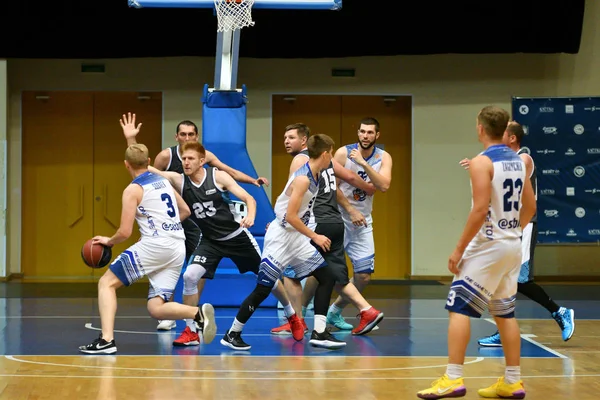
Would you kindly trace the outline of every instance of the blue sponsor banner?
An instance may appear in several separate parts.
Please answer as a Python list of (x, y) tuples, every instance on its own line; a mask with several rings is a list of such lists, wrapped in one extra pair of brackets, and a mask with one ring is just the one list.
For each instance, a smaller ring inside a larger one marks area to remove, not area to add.
[(600, 241), (600, 97), (572, 98), (530, 98), (514, 97), (512, 101), (513, 118), (522, 125), (526, 133), (521, 146), (527, 148), (534, 161), (537, 171), (538, 243), (595, 243)]

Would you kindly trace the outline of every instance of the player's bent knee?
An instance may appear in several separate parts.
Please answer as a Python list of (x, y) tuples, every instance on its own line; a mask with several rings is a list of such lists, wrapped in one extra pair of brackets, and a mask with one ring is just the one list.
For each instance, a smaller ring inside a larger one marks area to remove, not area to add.
[(355, 273), (355, 283), (360, 283), (358, 284), (366, 285), (370, 283), (371, 277), (372, 272), (368, 271), (370, 272), (361, 272)]
[(183, 276), (184, 284), (183, 295), (193, 295), (198, 293), (198, 284), (206, 272), (205, 268), (197, 264), (190, 264), (187, 268)]
[(255, 288), (252, 293), (248, 296), (249, 303), (256, 306), (260, 304), (268, 297), (271, 292), (271, 287), (263, 285), (264, 284), (257, 283), (256, 287)]
[(98, 289), (103, 288), (112, 288), (116, 289), (125, 285), (117, 275), (115, 275), (109, 268), (104, 274), (98, 281)]
[(147, 309), (151, 317), (155, 319), (162, 319), (162, 315), (161, 308), (166, 302), (162, 297), (158, 296), (152, 298), (148, 300), (147, 305)]

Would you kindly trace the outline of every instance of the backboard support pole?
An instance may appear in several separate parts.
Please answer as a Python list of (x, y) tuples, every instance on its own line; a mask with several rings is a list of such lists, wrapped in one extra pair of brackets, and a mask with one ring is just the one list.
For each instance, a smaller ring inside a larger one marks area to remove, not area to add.
[(214, 90), (222, 91), (237, 90), (238, 63), (239, 59), (239, 48), (241, 35), (239, 28), (232, 31), (217, 32), (217, 43), (215, 65)]

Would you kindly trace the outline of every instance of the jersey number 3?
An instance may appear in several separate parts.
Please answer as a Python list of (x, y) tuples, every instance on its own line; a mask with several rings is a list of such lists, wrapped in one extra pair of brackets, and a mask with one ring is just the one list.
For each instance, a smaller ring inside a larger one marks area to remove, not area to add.
[(213, 201), (209, 201), (207, 202), (199, 203), (194, 203), (192, 207), (194, 211), (196, 218), (201, 219), (208, 217), (211, 217), (215, 215), (217, 211), (213, 205)]
[[(504, 212), (510, 212), (514, 208), (515, 211), (519, 211), (519, 204), (523, 187), (523, 183), (521, 179), (515, 179), (517, 180), (510, 179), (506, 179), (503, 183), (503, 187), (505, 191), (503, 198), (504, 208)], [(516, 200), (513, 199), (515, 195), (516, 190)]]
[(170, 195), (164, 192), (161, 196), (161, 200), (166, 203), (167, 209), (167, 213), (169, 217), (174, 218), (176, 215), (176, 211)]

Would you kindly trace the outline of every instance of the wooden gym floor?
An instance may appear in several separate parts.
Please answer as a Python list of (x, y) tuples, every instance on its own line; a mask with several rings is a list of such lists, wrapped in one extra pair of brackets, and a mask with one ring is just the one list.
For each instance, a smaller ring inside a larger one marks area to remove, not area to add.
[[(177, 332), (156, 332), (156, 322), (147, 316), (142, 290), (139, 297), (133, 299), (134, 287), (122, 289), (116, 325), (116, 337), (119, 353), (115, 356), (82, 356), (77, 351), (77, 346), (88, 343), (98, 335), (99, 323), (94, 285), (23, 284), (11, 282), (0, 284), (0, 392), (1, 400), (93, 399), (98, 400), (128, 399), (317, 399), (414, 399), (416, 391), (424, 388), (445, 372), (447, 315), (443, 308), (448, 287), (441, 284), (419, 285), (372, 285), (366, 293), (373, 305), (386, 313), (379, 329), (362, 338), (337, 332), (349, 345), (342, 351), (329, 351), (310, 347), (306, 340), (297, 343), (290, 337), (270, 336), (269, 329), (281, 322), (281, 309), (259, 309), (245, 328), (244, 339), (253, 346), (250, 352), (235, 352), (218, 344), (220, 338), (229, 327), (237, 309), (217, 309), (218, 336), (212, 344), (187, 348), (175, 348), (171, 344)], [(522, 333), (522, 373), (530, 399), (596, 399), (600, 392), (600, 292), (597, 285), (547, 285), (546, 290), (561, 305), (575, 309), (576, 328), (574, 337), (566, 343), (561, 340), (559, 328), (546, 311), (531, 301), (520, 298), (517, 310)], [(492, 384), (503, 372), (502, 350), (477, 348), (476, 338), (495, 332), (495, 326), (486, 318), (472, 321), (472, 339), (468, 349), (465, 371), (468, 399), (477, 399), (476, 389)], [(312, 327), (312, 312), (308, 312), (307, 323)], [(347, 308), (345, 315), (352, 318), (354, 310)], [(183, 329), (183, 322), (178, 322), (177, 333)]]

